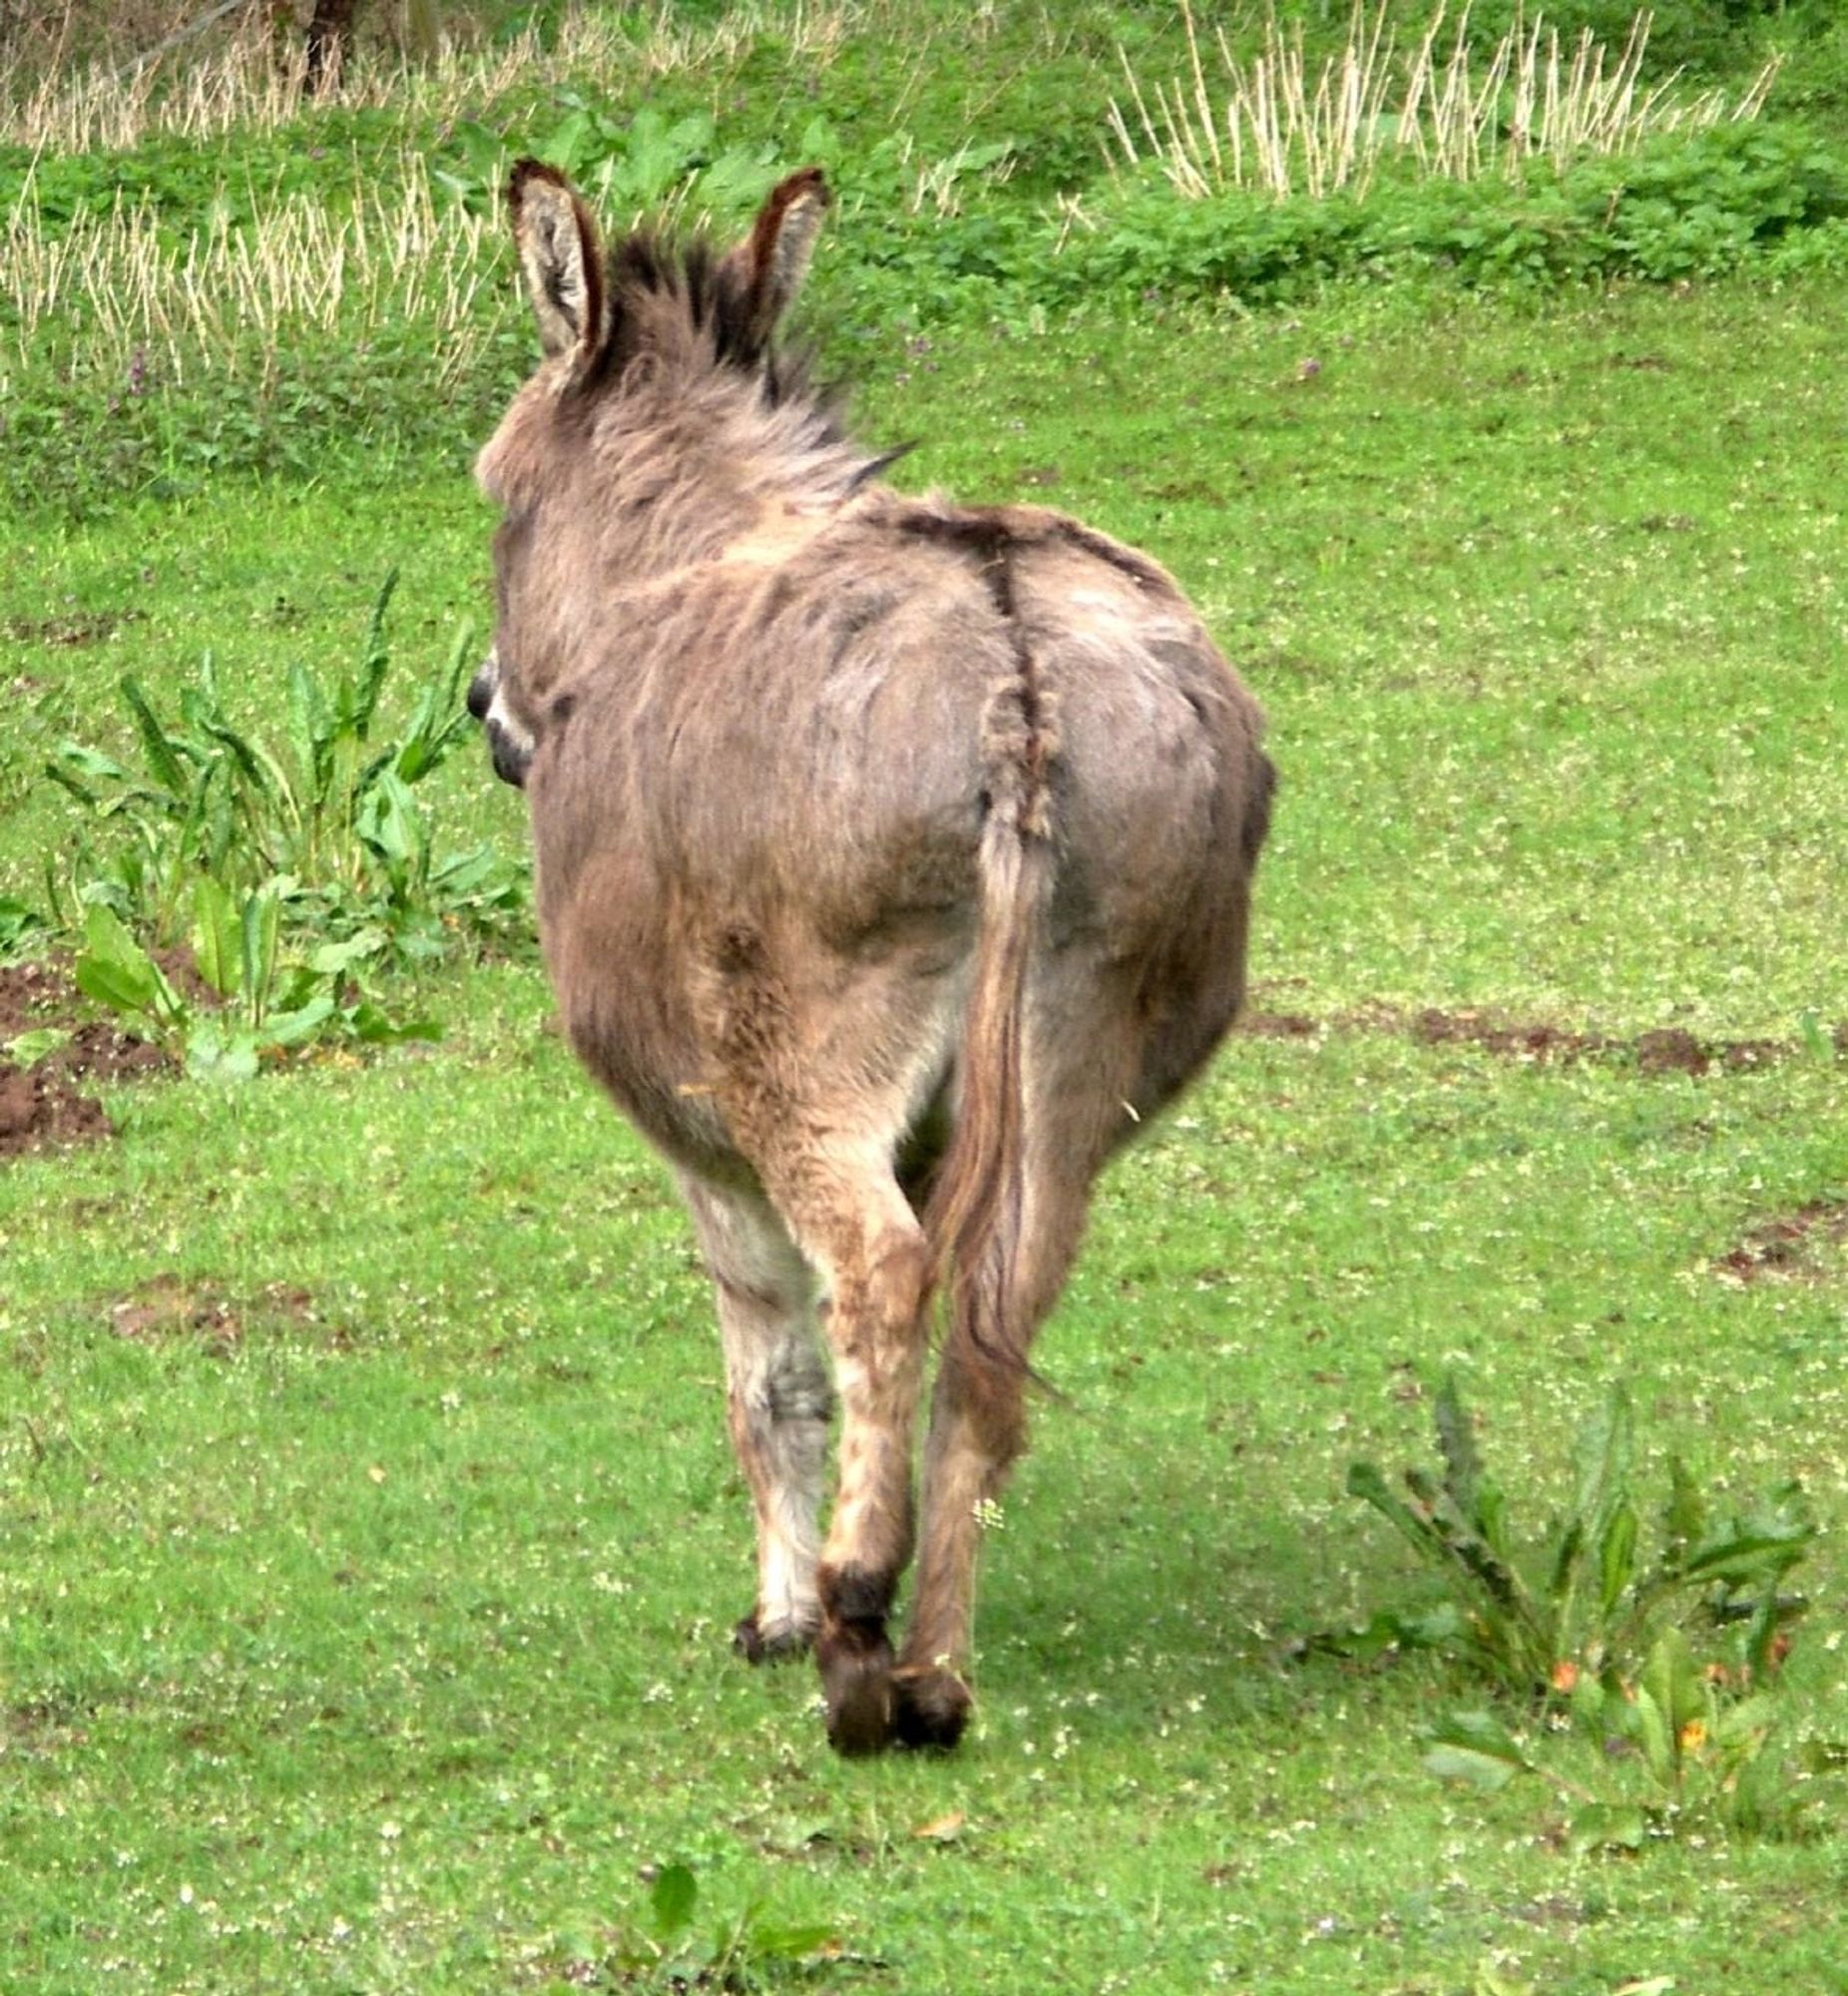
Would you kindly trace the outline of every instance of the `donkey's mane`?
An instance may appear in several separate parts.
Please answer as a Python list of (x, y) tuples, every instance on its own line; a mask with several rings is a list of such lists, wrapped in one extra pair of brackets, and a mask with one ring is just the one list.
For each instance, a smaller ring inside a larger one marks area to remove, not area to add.
[(741, 273), (701, 235), (682, 241), (641, 230), (612, 246), (607, 258), (607, 337), (582, 383), (588, 390), (617, 379), (643, 348), (656, 346), (678, 320), (690, 354), (707, 351), (715, 368), (756, 382), (769, 407), (805, 400), (829, 420), (831, 441), (845, 440), (839, 420), (840, 389), (815, 382), (809, 350), (779, 351), (764, 328)]
[(870, 452), (852, 436), (846, 421), (847, 389), (840, 381), (817, 379), (810, 346), (778, 346), (736, 260), (721, 253), (703, 234), (682, 240), (644, 230), (613, 245), (606, 258), (606, 337), (576, 384), (576, 392), (593, 403), (645, 352), (678, 364), (680, 387), (698, 377), (728, 384), (772, 422), (781, 453), (793, 453), (808, 465), (830, 464), (828, 483), (839, 498), (855, 492), (917, 446), (911, 440), (884, 452)]

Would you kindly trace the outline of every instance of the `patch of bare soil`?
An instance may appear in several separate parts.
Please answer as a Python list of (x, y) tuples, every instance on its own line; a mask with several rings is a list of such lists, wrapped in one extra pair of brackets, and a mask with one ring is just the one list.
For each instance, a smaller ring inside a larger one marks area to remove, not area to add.
[(11, 619), (5, 626), (7, 636), (23, 643), (62, 647), (85, 647), (105, 642), (126, 624), (146, 621), (148, 612), (141, 610), (123, 612), (80, 613), (42, 620)]
[(211, 1288), (186, 1281), (174, 1272), (162, 1272), (110, 1305), (107, 1313), (113, 1334), (128, 1340), (151, 1342), (195, 1336), (220, 1353), (229, 1353), (241, 1342), (252, 1323), (283, 1321), (300, 1325), (318, 1320), (313, 1298), (307, 1290), (284, 1283), (271, 1283), (249, 1298), (232, 1299)]
[(100, 1104), (80, 1091), (78, 1083), (129, 1079), (170, 1070), (171, 1064), (161, 1051), (108, 1023), (84, 1017), (88, 1008), (72, 982), (68, 963), (51, 960), (0, 967), (0, 1050), (26, 1035), (51, 1029), (67, 1036), (28, 1066), (0, 1057), (0, 1159), (107, 1138), (115, 1129)]
[(1448, 1012), (1429, 1007), (1409, 1019), (1410, 1035), (1424, 1045), (1466, 1043), (1515, 1058), (1539, 1061), (1579, 1058), (1608, 1049), (1611, 1043), (1599, 1037), (1578, 1033), (1543, 1022), (1506, 1022), (1477, 1011)]
[(114, 1134), (114, 1128), (99, 1102), (80, 1094), (64, 1079), (44, 1073), (40, 1067), (26, 1069), (0, 1061), (0, 1159), (105, 1138)]
[(1250, 1036), (1265, 1038), (1312, 1038), (1321, 1030), (1318, 1021), (1306, 1015), (1291, 1013), (1249, 1012), (1239, 1020), (1239, 1030)]
[[(1632, 1063), (1640, 1073), (1703, 1076), (1712, 1072), (1739, 1073), (1768, 1067), (1796, 1055), (1801, 1049), (1790, 1043), (1766, 1039), (1703, 1040), (1682, 1028), (1655, 1029), (1627, 1038), (1576, 1031), (1547, 1021), (1522, 1021), (1484, 1010), (1426, 1008), (1409, 1014), (1381, 1005), (1320, 1020), (1298, 1013), (1253, 1011), (1240, 1020), (1239, 1031), (1259, 1038), (1311, 1038), (1325, 1031), (1401, 1032), (1424, 1046), (1469, 1045), (1515, 1060), (1540, 1063), (1597, 1059)], [(1848, 1058), (1848, 1021), (1835, 1026), (1831, 1040), (1838, 1053)]]
[(1797, 1277), (1808, 1271), (1817, 1244), (1826, 1241), (1848, 1241), (1848, 1200), (1817, 1200), (1789, 1215), (1774, 1218), (1754, 1229), (1731, 1250), (1711, 1263), (1715, 1274), (1740, 1284), (1748, 1284), (1771, 1276)]

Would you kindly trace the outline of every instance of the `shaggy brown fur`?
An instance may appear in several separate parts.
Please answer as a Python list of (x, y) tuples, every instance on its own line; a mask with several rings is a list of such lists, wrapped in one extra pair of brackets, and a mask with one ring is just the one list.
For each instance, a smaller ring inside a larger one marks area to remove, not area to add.
[[(547, 356), (480, 457), (478, 477), (506, 514), (495, 545), (500, 609), (494, 654), (472, 693), (502, 772), (524, 783), (535, 829), (542, 939), (570, 1040), (590, 1070), (676, 1168), (713, 1276), (727, 1363), (732, 1437), (758, 1518), (759, 1593), (738, 1640), (749, 1656), (816, 1645), (835, 1745), (953, 1744), (965, 1725), (972, 1586), (980, 1519), (1023, 1444), (1028, 1348), (1078, 1249), (1091, 1182), (1109, 1153), (1198, 1071), (1241, 1003), (1249, 891), (1272, 791), (1257, 709), (1169, 578), (1148, 558), (1053, 512), (899, 496), (772, 336), (800, 284), (827, 200), (818, 172), (783, 182), (742, 244), (722, 256), (632, 238), (605, 260), (584, 205), (550, 169), (524, 162), (513, 178), (515, 237)], [(915, 1536), (911, 1460), (933, 1292), (942, 1284), (946, 1323), (925, 1459), (917, 1588), (902, 1656), (885, 1626)], [(819, 1313), (842, 1411), (838, 1492), (824, 1540), (817, 1520), (831, 1391), (812, 1333)]]

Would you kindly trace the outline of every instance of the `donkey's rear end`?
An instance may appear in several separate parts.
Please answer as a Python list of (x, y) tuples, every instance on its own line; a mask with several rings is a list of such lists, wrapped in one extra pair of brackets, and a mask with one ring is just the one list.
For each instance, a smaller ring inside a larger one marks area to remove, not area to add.
[[(495, 661), (477, 690), (503, 770), (523, 777), (536, 829), (542, 934), (569, 1035), (584, 1061), (676, 1167), (715, 1282), (733, 1439), (758, 1517), (758, 1598), (738, 1637), (752, 1658), (816, 1645), (836, 1746), (952, 1745), (964, 1729), (976, 1536), (1023, 1440), (1028, 1351), (1077, 1251), (1092, 1179), (1115, 1146), (1179, 1090), (1217, 1044), (1241, 1001), (1248, 901), (1272, 784), (1256, 707), (1156, 565), (1062, 516), (1033, 509), (968, 509), (894, 494), (772, 342), (823, 212), (818, 175), (783, 183), (744, 244), (720, 260), (632, 238), (605, 266), (588, 214), (556, 176), (528, 164), (515, 177), (516, 236), (550, 356), (482, 456), (481, 478), (509, 515), (496, 548), (502, 606)], [(946, 1323), (915, 1534), (910, 1449), (937, 1289)], [(840, 1482), (824, 1540), (818, 1523), (832, 1374), (841, 1409)], [(886, 1626), (917, 1535), (916, 1597), (899, 1654)]]

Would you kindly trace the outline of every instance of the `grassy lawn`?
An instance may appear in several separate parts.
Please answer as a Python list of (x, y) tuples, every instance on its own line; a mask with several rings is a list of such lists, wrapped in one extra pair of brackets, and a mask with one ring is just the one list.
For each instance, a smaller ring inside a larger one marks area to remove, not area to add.
[[(1489, 1694), (1441, 1656), (1354, 1662), (1310, 1639), (1437, 1596), (1386, 1527), (1343, 1489), (1350, 1461), (1429, 1461), (1433, 1392), (1455, 1374), (1519, 1528), (1537, 1536), (1569, 1491), (1572, 1436), (1614, 1379), (1632, 1391), (1646, 1505), (1678, 1455), (1720, 1511), (1796, 1477), (1823, 1524), (1779, 1695), (1787, 1740), (1847, 1741), (1848, 1068), (1848, 799), (1839, 348), (1848, 281), (1718, 283), (1514, 297), (1348, 283), (1253, 313), (1176, 302), (842, 342), (868, 436), (923, 439), (905, 480), (1061, 506), (1150, 549), (1178, 574), (1267, 707), (1283, 787), (1259, 888), (1253, 1031), (1103, 1182), (1087, 1251), (1040, 1350), (1051, 1394), (985, 1557), (974, 1730), (956, 1757), (832, 1758), (807, 1667), (750, 1673), (726, 1649), (751, 1587), (748, 1505), (724, 1437), (720, 1356), (704, 1281), (665, 1176), (572, 1065), (531, 959), (431, 964), (403, 1000), (446, 1027), (436, 1047), (309, 1054), (242, 1088), (159, 1079), (107, 1085), (114, 1141), (0, 1162), (0, 1991), (463, 1993), (693, 1985), (626, 1959), (662, 1867), (689, 1865), (699, 1886), (680, 1973), (720, 1956), (705, 1986), (909, 1992), (1290, 1990), (1361, 1996), (1848, 1991), (1843, 1826), (1825, 1809), (1802, 1838), (1682, 1830), (1624, 1856), (1575, 1850), (1563, 1800), (1537, 1779), (1484, 1795), (1421, 1768), (1424, 1730)], [(312, 478), (227, 478), (84, 520), (26, 510), (0, 536), (9, 732), (0, 749), (0, 893), (31, 901), (72, 850), (73, 806), (38, 771), (67, 737), (130, 755), (120, 675), (175, 703), (209, 649), (232, 712), (262, 724), (290, 663), (347, 664), (390, 566), (393, 657), (422, 674), (489, 611), (488, 516), (459, 453), (424, 452), (388, 483), (368, 474), (360, 436)], [(524, 849), (522, 806), (470, 748), (430, 782), (446, 839)], [(1561, 1759), (1602, 1796), (1631, 1770)], [(1803, 1214), (1770, 1262), (1738, 1252)], [(785, 1958), (777, 1927), (832, 1936)], [(845, 219), (816, 276), (855, 254)]]

